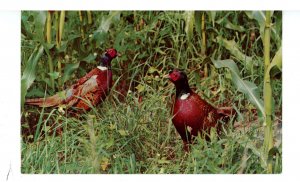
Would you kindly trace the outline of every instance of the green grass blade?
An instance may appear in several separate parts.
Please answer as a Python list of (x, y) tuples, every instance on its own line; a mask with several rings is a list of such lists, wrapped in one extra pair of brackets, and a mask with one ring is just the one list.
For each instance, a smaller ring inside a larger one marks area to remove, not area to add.
[(40, 115), (36, 130), (34, 138), (34, 141), (37, 141), (39, 136), (40, 136), (41, 128), (42, 123), (47, 123), (50, 118), (56, 110), (57, 109), (53, 109), (49, 114), (46, 120), (43, 120), (44, 112), (44, 108), (42, 108), (42, 111)]

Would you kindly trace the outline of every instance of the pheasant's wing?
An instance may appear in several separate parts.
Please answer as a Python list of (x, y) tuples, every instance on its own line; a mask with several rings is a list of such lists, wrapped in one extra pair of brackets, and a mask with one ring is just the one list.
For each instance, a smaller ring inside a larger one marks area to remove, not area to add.
[(79, 99), (77, 103), (74, 106), (75, 108), (82, 109), (86, 111), (92, 107), (92, 106), (96, 106), (101, 100), (102, 93), (101, 95), (101, 93), (89, 92), (84, 96), (84, 99)]
[(100, 69), (96, 68), (92, 70), (83, 77), (81, 78), (74, 84), (73, 85), (72, 87), (75, 89), (79, 86), (83, 85), (83, 84), (93, 76), (98, 74), (99, 70)]
[(80, 85), (76, 85), (75, 89), (74, 86), (71, 94), (70, 92), (70, 94), (65, 101), (65, 102), (68, 108), (69, 107), (73, 106), (82, 99), (86, 99), (86, 96), (90, 94), (88, 93), (92, 93), (94, 92), (98, 89), (97, 78), (98, 75), (94, 75), (90, 77), (85, 81), (85, 82)]

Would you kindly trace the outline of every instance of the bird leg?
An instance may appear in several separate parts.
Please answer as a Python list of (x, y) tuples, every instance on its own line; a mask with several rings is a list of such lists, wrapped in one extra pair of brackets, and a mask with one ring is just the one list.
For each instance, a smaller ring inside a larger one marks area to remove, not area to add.
[(183, 141), (183, 146), (184, 144), (183, 148), (186, 153), (189, 153), (190, 151), (190, 147), (189, 142), (185, 141)]

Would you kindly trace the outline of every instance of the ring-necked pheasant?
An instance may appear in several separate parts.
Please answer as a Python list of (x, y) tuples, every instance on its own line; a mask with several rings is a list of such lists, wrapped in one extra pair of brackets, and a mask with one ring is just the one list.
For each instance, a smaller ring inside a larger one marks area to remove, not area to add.
[(105, 99), (112, 85), (112, 79), (111, 62), (114, 58), (118, 56), (118, 52), (112, 48), (106, 50), (105, 54), (101, 58), (100, 65), (93, 69), (83, 77), (81, 78), (74, 84), (67, 89), (52, 96), (46, 98), (42, 98), (26, 99), (25, 104), (31, 105), (35, 105), (41, 107), (52, 107), (56, 106), (65, 105), (67, 109), (71, 107), (79, 110), (79, 112), (83, 110), (87, 111), (92, 107), (90, 106), (95, 106)]
[(213, 127), (217, 127), (216, 128), (219, 134), (221, 125), (218, 122), (218, 120), (227, 120), (236, 112), (230, 107), (217, 108), (211, 105), (204, 100), (197, 94), (190, 89), (187, 76), (184, 72), (177, 69), (175, 69), (165, 76), (175, 85), (176, 89), (176, 97), (173, 110), (173, 117), (172, 121), (176, 129), (180, 135), (184, 143), (184, 150), (189, 151), (188, 144), (192, 142), (192, 137), (198, 135), (198, 133), (202, 134), (204, 131), (207, 132)]

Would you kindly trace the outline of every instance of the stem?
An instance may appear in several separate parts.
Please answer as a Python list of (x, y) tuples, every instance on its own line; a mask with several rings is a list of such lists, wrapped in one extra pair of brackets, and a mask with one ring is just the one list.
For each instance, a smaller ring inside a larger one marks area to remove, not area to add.
[[(271, 22), (271, 13), (270, 11), (266, 11), (266, 20), (264, 36), (264, 68), (265, 72), (264, 77), (264, 108), (266, 116), (264, 124), (264, 156), (266, 160), (268, 159), (268, 155), (269, 151), (273, 146), (273, 140), (272, 119), (272, 92), (270, 76), (267, 71), (270, 64), (270, 36), (271, 28), (270, 30)], [(267, 164), (267, 171), (268, 173), (272, 173), (272, 161), (268, 161)]]
[(193, 33), (195, 18), (195, 12), (193, 11), (186, 11), (185, 14), (185, 22), (186, 20), (185, 30), (188, 42), (188, 51), (189, 49), (192, 53), (192, 43)]
[(59, 74), (58, 81), (58, 88), (59, 90), (63, 90), (62, 75), (62, 65), (61, 67), (62, 63), (62, 60), (60, 55), (58, 58), (58, 65), (57, 66)]
[[(59, 28), (60, 28), (59, 23), (59, 12), (57, 11), (55, 11), (55, 22), (56, 38), (56, 46), (58, 50), (60, 47), (60, 43)], [(61, 68), (60, 70), (61, 66), (60, 61), (58, 58), (57, 66), (59, 74), (60, 77), (61, 72)], [(61, 90), (60, 86), (61, 86), (59, 78), (58, 79), (58, 90)]]
[(65, 11), (61, 11), (60, 17), (59, 28), (59, 45), (60, 47), (61, 43), (64, 27), (65, 19)]
[(56, 45), (58, 49), (59, 49), (61, 45), (61, 41), (64, 27), (65, 17), (65, 11), (61, 11), (60, 16), (59, 15), (58, 11), (55, 12), (56, 24), (55, 23), (56, 27), (55, 25), (56, 29)]
[(52, 23), (51, 14), (48, 10), (47, 16), (47, 20), (46, 31), (46, 35), (47, 43), (50, 44), (51, 42), (51, 21)]
[(97, 141), (95, 133), (95, 129), (94, 124), (95, 118), (90, 118), (87, 120), (88, 128), (88, 132), (90, 140), (89, 145), (90, 143), (90, 150), (91, 154), (90, 157), (92, 169), (92, 172), (95, 173), (99, 172), (99, 157), (97, 151)]
[[(202, 38), (201, 43), (201, 55), (205, 56), (206, 50), (206, 41), (205, 26), (205, 12), (202, 13), (201, 22), (201, 34)], [(207, 78), (208, 76), (208, 64), (205, 64), (204, 67), (204, 77)]]
[(133, 11), (133, 14), (134, 24), (137, 24), (137, 20), (138, 22), (137, 17), (137, 12), (135, 11)]
[(208, 76), (208, 66), (207, 65), (209, 64), (205, 64), (204, 67), (204, 78), (207, 78)]
[[(57, 47), (59, 49), (61, 45), (61, 42), (64, 28), (65, 18), (65, 11), (61, 11), (60, 16), (59, 23), (59, 27), (57, 37), (58, 40)], [(62, 74), (62, 59), (60, 55), (59, 54), (58, 61), (58, 73), (59, 71), (58, 84), (59, 90), (62, 90), (63, 89)]]
[(87, 11), (88, 23), (88, 24), (92, 24), (92, 12), (91, 11)]
[(80, 31), (81, 29), (81, 36), (83, 40), (85, 36), (84, 35), (83, 22), (83, 16), (81, 11), (79, 11), (79, 17), (81, 25)]
[[(52, 21), (51, 14), (48, 10), (47, 17), (46, 33), (47, 44), (51, 44), (52, 40), (51, 35), (52, 23), (51, 25)], [(54, 68), (53, 67), (53, 61), (51, 57), (51, 56), (48, 55), (48, 60), (49, 72), (52, 73), (53, 73)], [(50, 76), (50, 85), (53, 90), (54, 88), (54, 81), (53, 77)]]
[(205, 26), (205, 13), (203, 12), (201, 20), (201, 32), (202, 36), (201, 47), (201, 55), (205, 55), (206, 51), (206, 36), (205, 32), (206, 34), (205, 29), (206, 31)]
[(55, 23), (56, 37), (56, 45), (58, 49), (60, 47), (59, 42), (59, 12), (57, 11), (55, 11)]

